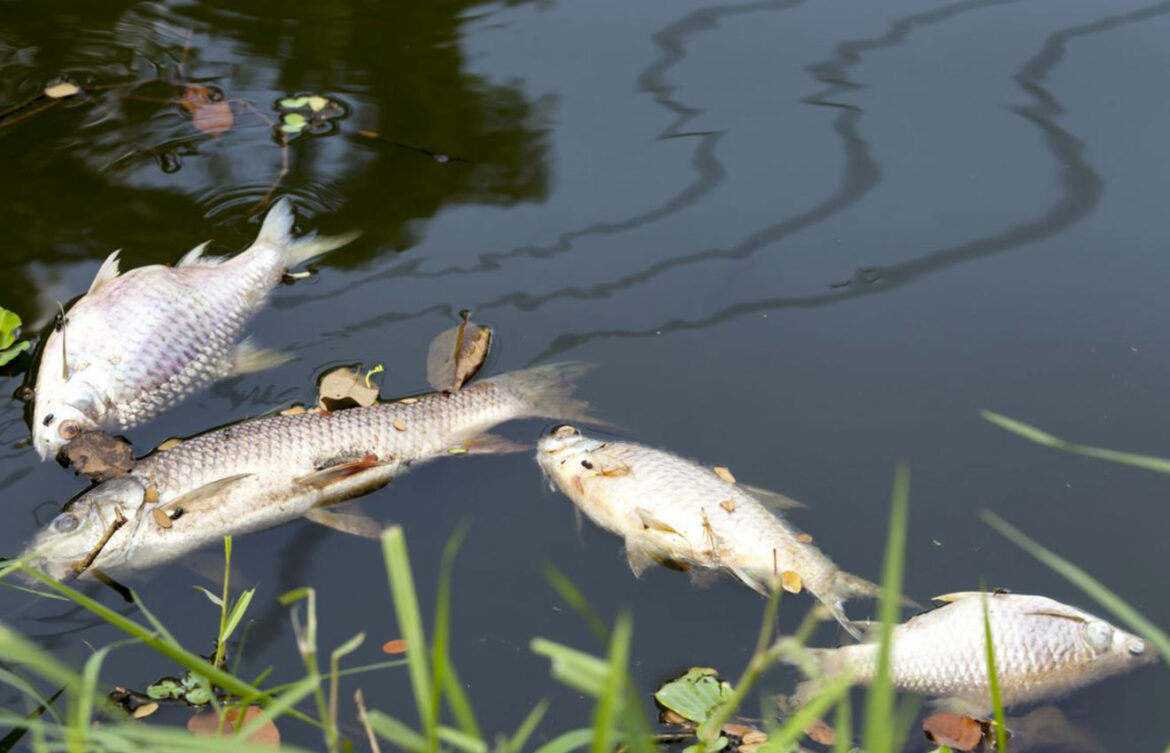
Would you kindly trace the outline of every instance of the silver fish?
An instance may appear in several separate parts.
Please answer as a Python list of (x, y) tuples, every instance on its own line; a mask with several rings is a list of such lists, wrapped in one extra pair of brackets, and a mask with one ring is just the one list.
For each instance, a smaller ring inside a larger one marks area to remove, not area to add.
[(693, 567), (728, 572), (760, 593), (769, 593), (779, 579), (788, 590), (808, 589), (852, 635), (860, 637), (860, 631), (846, 618), (842, 604), (848, 598), (878, 596), (880, 587), (841, 570), (794, 527), (764, 507), (779, 495), (727, 481), (709, 468), (661, 450), (629, 442), (607, 442), (587, 437), (574, 427), (567, 424), (554, 429), (538, 443), (537, 460), (547, 476), (597, 525), (624, 538), (629, 564), (637, 576), (654, 562), (685, 570)]
[(150, 265), (119, 274), (118, 250), (106, 259), (86, 293), (64, 314), (42, 350), (34, 394), (33, 443), (43, 460), (53, 456), (71, 439), (86, 430), (126, 430), (165, 411), (193, 393), (224, 377), (270, 367), (288, 359), (279, 353), (262, 350), (239, 336), (250, 318), (266, 304), (270, 294), (290, 268), (348, 243), (357, 233), (335, 237), (291, 236), (294, 218), (289, 199), (282, 199), (268, 212), (255, 243), (231, 259), (203, 256), (204, 244), (193, 249), (174, 266)]
[[(582, 417), (587, 404), (570, 398), (574, 380), (587, 369), (579, 364), (554, 364), (506, 374), (478, 382), (453, 393), (433, 393), (388, 403), (331, 412), (278, 415), (251, 420), (198, 436), (141, 459), (129, 473), (98, 485), (76, 498), (31, 541), (23, 554), (32, 566), (61, 579), (97, 550), (92, 566), (107, 572), (138, 570), (162, 564), (232, 535), (264, 529), (302, 516), (349, 532), (370, 533), (370, 521), (323, 508), (379, 488), (417, 463), (452, 454), (514, 451), (520, 447), (483, 433), (501, 422), (530, 417)], [(127, 522), (113, 529), (119, 515)]]
[[(1005, 706), (1016, 706), (1056, 698), (1100, 680), (1154, 661), (1156, 656), (1141, 638), (1126, 632), (1089, 613), (1042, 596), (996, 593), (986, 596), (999, 687)], [(935, 598), (947, 604), (895, 626), (891, 651), (892, 682), (898, 689), (939, 699), (939, 704), (952, 711), (978, 717), (988, 715), (992, 709), (986, 653), (983, 593), (959, 592)], [(875, 641), (832, 649), (808, 649), (823, 677), (849, 672), (858, 684), (869, 684), (876, 674), (879, 647)], [(805, 699), (815, 693), (820, 680), (814, 679), (797, 690), (797, 699)]]

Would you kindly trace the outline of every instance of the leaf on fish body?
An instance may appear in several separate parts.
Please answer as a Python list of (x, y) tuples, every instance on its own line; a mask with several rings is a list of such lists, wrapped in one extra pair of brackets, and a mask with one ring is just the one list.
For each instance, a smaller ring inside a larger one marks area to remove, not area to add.
[(644, 529), (651, 530), (678, 535), (682, 536), (678, 531), (667, 523), (657, 518), (650, 512), (644, 508), (639, 507), (634, 510)]
[(396, 655), (401, 654), (405, 654), (407, 650), (407, 644), (405, 639), (398, 638), (390, 640), (384, 643), (382, 647), (382, 651), (387, 654)]
[(476, 324), (469, 319), (469, 312), (459, 312), (463, 320), (460, 324), (439, 334), (432, 342), (429, 349), (427, 363), (428, 381), (436, 391), (457, 391), (477, 373), (485, 361), (490, 350), (492, 335), (491, 329)]
[(144, 492), (143, 501), (144, 505), (154, 505), (158, 503), (159, 499), (159, 491), (156, 483), (151, 483)]
[(183, 440), (178, 438), (171, 438), (162, 442), (155, 450), (159, 452), (163, 452), (174, 448), (183, 443)]
[(135, 460), (130, 444), (125, 441), (99, 431), (87, 431), (81, 433), (64, 446), (60, 454), (79, 473), (97, 481), (105, 481), (124, 474), (133, 467)]
[(714, 473), (721, 479), (726, 482), (734, 485), (736, 482), (735, 478), (727, 467), (718, 466), (713, 468)]
[(718, 706), (733, 695), (732, 686), (727, 682), (720, 680), (715, 670), (710, 668), (694, 667), (681, 676), (665, 683), (654, 693), (655, 700), (663, 707), (696, 724), (701, 724), (707, 720)]
[(735, 509), (735, 501), (733, 498), (729, 498), (719, 503), (721, 507), (729, 513), (732, 513)]
[(796, 541), (800, 543), (810, 543), (813, 541), (813, 537), (809, 534), (805, 533), (801, 533), (796, 536)]
[(923, 730), (928, 740), (937, 745), (944, 745), (958, 751), (971, 751), (981, 745), (989, 729), (986, 723), (967, 716), (951, 713), (937, 713), (923, 720)]
[(393, 427), (398, 431), (406, 431), (406, 424), (404, 420), (400, 419), (395, 419), (392, 423)]
[(394, 461), (380, 461), (376, 455), (370, 454), (358, 460), (340, 462), (294, 479), (294, 484), (308, 486), (320, 489), (343, 479), (373, 468), (388, 465)]
[(801, 592), (803, 585), (801, 577), (797, 572), (789, 570), (782, 572), (780, 577), (782, 588), (786, 591), (796, 594)]
[(47, 85), (43, 90), (44, 95), (52, 99), (59, 99), (73, 96), (79, 93), (81, 89), (78, 85), (66, 79), (62, 78), (54, 81)]
[(322, 410), (333, 411), (356, 406), (366, 407), (378, 402), (379, 390), (378, 386), (369, 383), (359, 367), (345, 366), (327, 372), (319, 382), (318, 405)]
[(173, 521), (162, 508), (156, 507), (152, 511), (152, 516), (157, 524), (162, 528), (167, 529), (171, 528), (173, 524)]
[[(187, 727), (189, 731), (196, 735), (229, 737), (233, 735), (238, 727), (245, 727), (263, 711), (261, 707), (252, 705), (246, 709), (241, 720), (238, 708), (230, 708), (224, 712), (222, 733), (220, 730), (221, 718), (215, 711), (211, 710), (194, 715), (188, 720)], [(246, 739), (248, 742), (257, 745), (274, 748), (280, 747), (280, 734), (274, 723), (270, 719)]]

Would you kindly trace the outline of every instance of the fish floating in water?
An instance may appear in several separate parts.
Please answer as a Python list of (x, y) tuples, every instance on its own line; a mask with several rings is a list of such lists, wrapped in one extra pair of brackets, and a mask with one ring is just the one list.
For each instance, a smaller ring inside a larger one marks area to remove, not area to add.
[(431, 393), (394, 402), (330, 412), (277, 415), (247, 421), (198, 436), (139, 460), (129, 473), (96, 486), (73, 500), (24, 550), (29, 564), (59, 579), (90, 566), (109, 573), (159, 566), (229, 536), (271, 527), (302, 516), (349, 532), (377, 535), (377, 525), (368, 519), (324, 509), (330, 505), (373, 491), (406, 472), (412, 464), (452, 454), (506, 452), (522, 448), (483, 433), (508, 420), (534, 417), (582, 419), (588, 405), (571, 397), (575, 380), (588, 369), (582, 364), (555, 364), (504, 374), (469, 385), (454, 393)]
[(653, 562), (684, 570), (695, 568), (728, 572), (760, 593), (769, 593), (777, 580), (789, 591), (809, 590), (853, 636), (860, 638), (861, 633), (845, 616), (842, 602), (853, 597), (878, 597), (881, 587), (841, 570), (804, 535), (764, 506), (796, 506), (782, 496), (736, 483), (706, 467), (664, 451), (631, 442), (607, 442), (587, 437), (570, 424), (554, 428), (538, 443), (537, 460), (547, 476), (596, 524), (624, 538), (629, 564), (638, 576)]
[(203, 256), (204, 244), (193, 249), (174, 266), (149, 265), (120, 274), (117, 250), (105, 260), (87, 292), (62, 317), (43, 348), (34, 391), (33, 444), (43, 460), (55, 456), (68, 441), (87, 430), (126, 430), (161, 413), (195, 392), (227, 376), (262, 370), (288, 359), (281, 354), (261, 349), (239, 336), (245, 325), (267, 302), (269, 295), (289, 269), (352, 241), (357, 232), (336, 237), (292, 236), (294, 218), (290, 200), (281, 199), (267, 214), (255, 243), (231, 259)]
[[(1005, 706), (1016, 706), (1056, 698), (1103, 679), (1155, 661), (1156, 656), (1141, 638), (1119, 629), (1091, 614), (1043, 596), (996, 593), (986, 595), (999, 689)], [(986, 650), (983, 593), (962, 592), (935, 597), (945, 605), (914, 617), (893, 629), (891, 656), (891, 676), (895, 688), (938, 699), (940, 704), (952, 711), (978, 717), (992, 713)], [(850, 673), (858, 684), (871, 683), (877, 670), (879, 647), (876, 641), (830, 649), (807, 649), (825, 677)], [(798, 702), (814, 695), (820, 680), (812, 679), (797, 690)]]

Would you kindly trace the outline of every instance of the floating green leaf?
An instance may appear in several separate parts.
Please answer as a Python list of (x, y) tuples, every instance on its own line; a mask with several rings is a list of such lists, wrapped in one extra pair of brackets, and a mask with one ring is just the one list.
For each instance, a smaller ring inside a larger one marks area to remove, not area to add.
[(703, 723), (715, 710), (720, 704), (732, 696), (733, 690), (730, 684), (719, 679), (715, 669), (696, 667), (690, 669), (683, 675), (666, 683), (655, 692), (654, 697), (664, 707), (697, 724)]
[(288, 133), (298, 133), (305, 128), (307, 122), (304, 116), (294, 112), (283, 115), (282, 120), (281, 131)]
[(278, 104), (281, 108), (290, 109), (300, 109), (310, 104), (310, 97), (304, 96), (291, 98), (286, 98), (279, 101)]
[(31, 342), (26, 340), (14, 345), (17, 338), (22, 320), (16, 313), (0, 307), (0, 367), (6, 364), (31, 347)]

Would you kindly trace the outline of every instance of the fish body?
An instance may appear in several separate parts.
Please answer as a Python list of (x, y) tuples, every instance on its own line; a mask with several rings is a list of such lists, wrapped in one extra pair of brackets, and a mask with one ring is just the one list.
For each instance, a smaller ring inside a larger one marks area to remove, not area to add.
[[(1015, 706), (1056, 698), (1105, 678), (1151, 662), (1156, 657), (1143, 640), (1113, 626), (1098, 617), (1043, 596), (997, 593), (986, 596), (999, 689), (1005, 706)], [(891, 676), (895, 688), (937, 699), (953, 711), (984, 717), (992, 712), (986, 651), (984, 600), (980, 592), (963, 592), (938, 598), (950, 602), (894, 627), (891, 652)], [(870, 684), (876, 673), (880, 647), (876, 641), (830, 649), (809, 649), (820, 669), (827, 676), (849, 672), (858, 684)], [(797, 693), (807, 697), (816, 686), (815, 680)]]
[(513, 450), (483, 432), (512, 418), (582, 416), (586, 404), (571, 399), (572, 380), (585, 370), (580, 364), (555, 364), (502, 375), (473, 384), (453, 393), (432, 393), (395, 402), (329, 412), (266, 416), (203, 434), (139, 460), (129, 473), (98, 485), (77, 497), (24, 550), (32, 565), (60, 579), (94, 550), (119, 514), (127, 521), (111, 535), (91, 565), (107, 572), (145, 569), (167, 562), (230, 536), (266, 528), (303, 516), (334, 526), (341, 516), (323, 507), (378, 489), (416, 463), (451, 454)]
[(767, 509), (761, 500), (761, 492), (726, 480), (709, 468), (662, 450), (630, 442), (597, 440), (584, 435), (574, 427), (566, 425), (553, 429), (538, 445), (537, 460), (547, 476), (597, 525), (624, 538), (630, 566), (638, 576), (652, 562), (685, 570), (693, 568), (728, 572), (760, 593), (769, 593), (778, 579), (784, 581), (788, 590), (806, 589), (825, 604), (836, 619), (857, 638), (861, 634), (845, 616), (841, 603), (850, 597), (879, 595), (879, 586), (844, 572), (794, 527)]
[(246, 324), (264, 305), (288, 268), (345, 244), (355, 235), (328, 238), (309, 235), (294, 239), (291, 234), (294, 219), (290, 202), (284, 198), (269, 211), (256, 241), (246, 251), (227, 259), (202, 256), (203, 245), (195, 248), (174, 266), (150, 265), (119, 274), (118, 252), (114, 252), (101, 267), (88, 292), (66, 312), (46, 340), (36, 376), (32, 442), (43, 460), (53, 456), (71, 439), (86, 430), (126, 430), (165, 411), (193, 393), (224, 377), (268, 367), (288, 359), (239, 340)]

